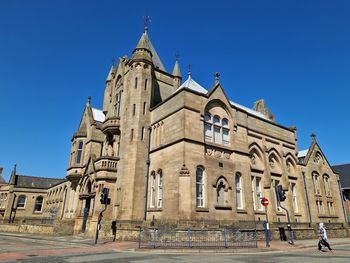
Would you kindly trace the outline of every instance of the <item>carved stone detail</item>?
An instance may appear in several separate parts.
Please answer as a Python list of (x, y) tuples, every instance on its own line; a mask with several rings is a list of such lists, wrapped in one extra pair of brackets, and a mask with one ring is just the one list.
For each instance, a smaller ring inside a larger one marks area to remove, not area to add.
[(226, 151), (222, 150), (215, 150), (211, 148), (206, 148), (206, 155), (209, 156), (219, 159), (224, 159), (228, 160), (232, 159), (232, 154)]
[(185, 177), (190, 176), (190, 173), (188, 169), (185, 164), (183, 164), (181, 169), (180, 172), (180, 177)]

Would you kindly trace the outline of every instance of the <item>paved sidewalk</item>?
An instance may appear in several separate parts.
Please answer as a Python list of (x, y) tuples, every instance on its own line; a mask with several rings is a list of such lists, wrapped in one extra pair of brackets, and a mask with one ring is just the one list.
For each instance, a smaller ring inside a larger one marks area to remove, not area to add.
[[(287, 242), (275, 241), (271, 241), (270, 247), (266, 247), (263, 241), (258, 241), (258, 248), (226, 249), (227, 248), (215, 249), (139, 249), (137, 242), (116, 241), (116, 242), (100, 240), (96, 246), (92, 239), (85, 239), (79, 236), (45, 236), (26, 234), (0, 233), (0, 262), (3, 261), (29, 259), (35, 257), (57, 257), (77, 255), (99, 254), (121, 252), (136, 253), (145, 253), (149, 255), (164, 254), (201, 254), (210, 253), (237, 254), (264, 254), (290, 252), (295, 253), (308, 251), (317, 253), (317, 240), (297, 240), (293, 246)], [(330, 244), (334, 247), (344, 245), (349, 247), (348, 251), (339, 250), (339, 254), (350, 256), (350, 238), (337, 238), (335, 239), (330, 239)], [(338, 253), (337, 248), (335, 248), (336, 254)]]

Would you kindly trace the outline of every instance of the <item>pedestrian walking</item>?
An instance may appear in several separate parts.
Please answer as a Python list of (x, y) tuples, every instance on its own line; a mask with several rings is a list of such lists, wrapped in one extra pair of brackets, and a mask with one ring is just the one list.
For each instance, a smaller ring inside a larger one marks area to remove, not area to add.
[(318, 244), (318, 249), (320, 252), (323, 251), (322, 248), (322, 246), (326, 247), (330, 250), (329, 251), (333, 252), (333, 251), (328, 242), (328, 239), (326, 230), (323, 223), (319, 223), (318, 236), (319, 241)]

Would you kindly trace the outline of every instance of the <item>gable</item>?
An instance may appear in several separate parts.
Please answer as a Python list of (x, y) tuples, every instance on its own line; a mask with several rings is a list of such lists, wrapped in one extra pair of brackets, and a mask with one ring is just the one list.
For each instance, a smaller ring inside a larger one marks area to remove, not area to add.
[(316, 165), (324, 166), (332, 170), (333, 171), (331, 166), (326, 157), (323, 153), (320, 147), (314, 138), (313, 141), (306, 155), (304, 160), (304, 164), (307, 165), (312, 163)]

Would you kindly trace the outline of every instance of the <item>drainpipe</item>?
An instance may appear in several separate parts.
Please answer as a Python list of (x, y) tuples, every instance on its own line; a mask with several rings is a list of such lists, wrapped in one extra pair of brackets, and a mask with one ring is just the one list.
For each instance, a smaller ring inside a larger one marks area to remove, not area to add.
[(149, 173), (150, 161), (150, 150), (151, 134), (152, 128), (150, 127), (148, 127), (148, 144), (146, 166), (146, 180), (145, 185), (144, 202), (144, 215), (143, 220), (146, 221), (147, 217), (147, 208), (148, 190)]
[(312, 220), (310, 206), (309, 200), (307, 187), (306, 184), (305, 172), (303, 170), (302, 172), (304, 184), (304, 187), (306, 195), (307, 206), (308, 210), (309, 218), (309, 225), (311, 225)]
[(341, 202), (344, 215), (345, 222), (347, 223), (349, 222), (347, 216), (346, 211), (345, 213), (344, 203), (343, 199), (344, 200), (343, 192), (341, 187), (341, 183), (339, 179), (338, 181), (338, 185), (340, 193)]

